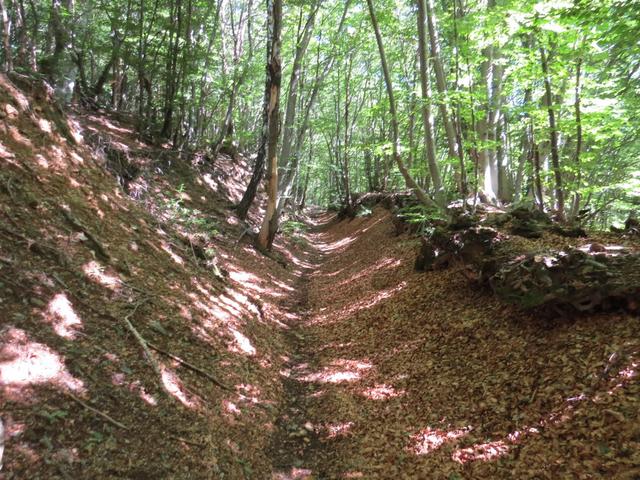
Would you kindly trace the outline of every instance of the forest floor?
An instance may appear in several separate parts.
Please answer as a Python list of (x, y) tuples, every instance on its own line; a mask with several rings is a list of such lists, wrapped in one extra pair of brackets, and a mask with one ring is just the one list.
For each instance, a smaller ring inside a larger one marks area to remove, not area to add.
[(1, 479), (190, 479), (271, 480), (360, 478), (367, 479), (475, 479), (640, 478), (640, 392), (637, 373), (640, 357), (637, 316), (614, 312), (548, 319), (510, 307), (468, 281), (459, 268), (423, 273), (413, 271), (420, 240), (406, 234), (397, 237), (390, 212), (378, 206), (371, 215), (340, 221), (318, 210), (306, 211), (307, 229), (277, 236), (273, 260), (255, 251), (246, 232), (262, 218), (260, 195), (245, 224), (233, 212), (251, 172), (245, 159), (222, 155), (213, 160), (139, 142), (132, 125), (103, 112), (62, 115), (36, 87), (20, 89), (0, 74), (0, 408), (5, 444)]
[(307, 266), (291, 301), (291, 331), (287, 337), (292, 353), (284, 371), (286, 405), (271, 447), (275, 480), (301, 479), (374, 478), (386, 479), (603, 478), (640, 479), (640, 390), (637, 380), (640, 349), (637, 318), (623, 313), (583, 315), (571, 318), (539, 318), (498, 302), (489, 292), (473, 287), (459, 269), (425, 273), (412, 271), (418, 242), (409, 236), (395, 236), (390, 212), (378, 207), (372, 216), (341, 222), (313, 213), (307, 238)]

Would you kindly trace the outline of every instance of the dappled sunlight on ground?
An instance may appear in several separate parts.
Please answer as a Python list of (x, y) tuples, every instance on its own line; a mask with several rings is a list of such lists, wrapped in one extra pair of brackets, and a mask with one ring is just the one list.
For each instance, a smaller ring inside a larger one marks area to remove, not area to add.
[(421, 430), (417, 433), (411, 436), (411, 443), (409, 450), (417, 455), (423, 455), (428, 454), (440, 447), (444, 444), (452, 442), (461, 438), (468, 434), (471, 429), (469, 426), (464, 428), (451, 430), (444, 430), (428, 428)]
[(186, 390), (183, 383), (177, 375), (171, 370), (163, 366), (161, 368), (162, 382), (166, 390), (184, 405), (190, 408), (196, 408), (199, 404), (197, 398), (189, 394)]
[(106, 267), (98, 262), (96, 261), (91, 261), (82, 266), (83, 271), (87, 277), (103, 286), (116, 291), (122, 284), (122, 282), (118, 276), (111, 273), (106, 272)]
[(25, 331), (8, 325), (0, 333), (2, 344), (0, 352), (0, 387), (5, 397), (17, 401), (31, 401), (31, 387), (42, 385), (49, 385), (64, 390), (79, 392), (84, 390), (84, 383), (69, 373), (62, 358), (48, 346), (31, 340)]
[(285, 473), (283, 472), (274, 473), (272, 477), (273, 480), (309, 480), (313, 478), (313, 471), (307, 468), (303, 468), (293, 467), (290, 471)]
[(56, 333), (62, 337), (67, 338), (74, 338), (78, 329), (82, 326), (82, 322), (65, 293), (57, 293), (51, 300), (48, 305), (45, 315), (45, 321), (52, 324)]
[[(0, 409), (19, 412), (15, 424), (5, 457), (5, 467), (25, 478), (52, 478), (59, 475), (71, 478), (182, 478), (185, 470), (197, 478), (242, 478), (250, 468), (257, 478), (269, 477), (270, 463), (266, 450), (281, 400), (282, 388), (278, 374), (286, 347), (283, 335), (298, 318), (293, 299), (300, 269), (313, 267), (306, 252), (286, 239), (278, 239), (276, 249), (292, 268), (288, 269), (255, 251), (241, 234), (247, 226), (235, 216), (232, 206), (240, 199), (251, 172), (245, 158), (222, 155), (215, 160), (144, 143), (137, 138), (136, 127), (107, 112), (89, 114), (71, 113), (70, 121), (48, 103), (38, 104), (12, 87), (0, 88), (0, 109), (6, 113), (0, 122), (0, 203), (11, 206), (0, 221), (0, 303), (11, 326), (3, 325), (0, 349)], [(249, 218), (255, 221), (263, 209), (261, 191)], [(71, 221), (60, 213), (62, 207), (72, 215)]]
[(321, 371), (310, 373), (299, 378), (306, 382), (329, 383), (351, 382), (360, 379), (363, 374), (373, 367), (370, 363), (356, 360), (339, 359), (324, 367)]
[(473, 461), (485, 461), (494, 460), (509, 453), (509, 446), (502, 441), (494, 441), (467, 448), (459, 449), (454, 452), (451, 459), (461, 464), (464, 464)]
[[(288, 378), (308, 386), (304, 420), (314, 424), (320, 446), (311, 445), (304, 465), (321, 478), (425, 478), (424, 472), (434, 473), (428, 478), (571, 478), (572, 473), (591, 471), (619, 450), (616, 467), (610, 464), (611, 479), (639, 458), (631, 453), (633, 433), (616, 440), (616, 431), (628, 431), (630, 422), (637, 421), (637, 341), (630, 341), (631, 322), (612, 323), (611, 316), (580, 321), (549, 332), (536, 319), (519, 312), (472, 288), (457, 269), (422, 274), (412, 271), (418, 241), (396, 236), (387, 212), (376, 210), (370, 219), (340, 222), (313, 236), (326, 249), (339, 245), (311, 276), (309, 295), (310, 313), (303, 318), (302, 336), (312, 341), (306, 355), (287, 371)], [(357, 368), (354, 358), (363, 359), (370, 368)], [(604, 349), (598, 336), (611, 338)], [(623, 399), (629, 404), (612, 407)], [(588, 466), (581, 458), (593, 459)]]
[(406, 393), (402, 390), (397, 390), (392, 386), (383, 384), (372, 387), (366, 388), (361, 392), (364, 397), (373, 400), (386, 400), (390, 398), (397, 397), (404, 395)]

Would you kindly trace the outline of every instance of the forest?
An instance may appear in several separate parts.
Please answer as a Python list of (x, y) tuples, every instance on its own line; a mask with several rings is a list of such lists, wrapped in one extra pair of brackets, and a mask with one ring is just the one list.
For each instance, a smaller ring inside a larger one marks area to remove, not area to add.
[(640, 478), (640, 421), (638, 316), (640, 312), (640, 1), (625, 0), (0, 0), (0, 447), (0, 477), (9, 479), (124, 478), (309, 479)]

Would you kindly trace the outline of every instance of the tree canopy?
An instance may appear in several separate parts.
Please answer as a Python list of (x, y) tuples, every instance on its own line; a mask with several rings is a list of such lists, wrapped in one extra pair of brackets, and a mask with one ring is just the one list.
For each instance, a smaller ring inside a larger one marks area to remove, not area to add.
[(412, 188), (431, 209), (465, 197), (496, 203), (526, 202), (566, 220), (581, 219), (593, 227), (604, 228), (621, 221), (640, 207), (640, 144), (638, 140), (640, 71), (640, 5), (632, 0), (540, 1), (536, 0), (370, 1), (301, 0), (286, 2), (281, 11), (282, 115), (275, 116), (279, 128), (266, 128), (265, 54), (272, 42), (268, 13), (273, 4), (248, 0), (118, 0), (114, 2), (61, 0), (2, 0), (4, 70), (44, 75), (55, 87), (60, 101), (130, 114), (142, 138), (187, 150), (260, 152), (253, 188), (262, 180), (268, 133), (276, 136), (278, 175), (277, 210), (308, 202), (349, 208), (357, 194), (372, 191)]

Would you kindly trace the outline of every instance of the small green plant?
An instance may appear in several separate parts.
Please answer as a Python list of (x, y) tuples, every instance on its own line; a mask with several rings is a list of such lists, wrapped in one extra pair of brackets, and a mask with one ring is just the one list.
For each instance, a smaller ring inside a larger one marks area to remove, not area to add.
[(372, 209), (368, 207), (364, 206), (360, 205), (362, 206), (359, 206), (356, 213), (356, 217), (367, 217), (372, 215)]
[(304, 223), (292, 220), (287, 220), (282, 224), (281, 229), (284, 235), (289, 236), (296, 236), (307, 231), (307, 227)]
[(176, 196), (164, 200), (166, 212), (170, 220), (176, 221), (212, 236), (218, 235), (220, 231), (216, 222), (201, 211), (197, 209), (188, 207), (184, 205), (181, 195), (185, 190), (184, 184), (180, 184), (176, 190)]
[(59, 420), (64, 419), (69, 413), (65, 410), (42, 410), (37, 413), (51, 423), (55, 423)]
[(443, 220), (443, 218), (438, 211), (426, 207), (422, 205), (413, 205), (401, 208), (398, 214), (402, 217), (409, 223), (418, 225), (418, 235), (424, 235), (429, 233), (431, 229), (431, 223), (435, 220)]

